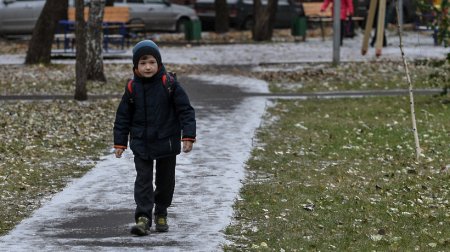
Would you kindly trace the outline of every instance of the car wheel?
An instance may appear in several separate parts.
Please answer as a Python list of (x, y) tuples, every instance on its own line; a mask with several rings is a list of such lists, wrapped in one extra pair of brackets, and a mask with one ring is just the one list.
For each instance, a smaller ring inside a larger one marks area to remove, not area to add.
[(176, 24), (176, 32), (180, 33), (184, 33), (186, 31), (189, 20), (190, 19), (184, 18), (182, 18), (178, 20)]

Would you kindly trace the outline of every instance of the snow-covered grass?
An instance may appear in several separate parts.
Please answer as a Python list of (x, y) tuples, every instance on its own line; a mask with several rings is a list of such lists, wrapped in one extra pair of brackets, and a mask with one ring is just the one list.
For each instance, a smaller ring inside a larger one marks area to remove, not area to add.
[[(252, 147), (252, 137), (261, 120), (265, 107), (266, 99), (262, 97), (251, 97), (243, 98), (235, 85), (244, 86), (248, 92), (267, 92), (267, 83), (249, 78), (239, 78), (235, 76), (210, 76), (202, 75), (200, 80), (191, 78), (191, 85), (198, 84), (202, 87), (194, 93), (192, 101), (196, 110), (198, 127), (198, 139), (193, 152), (180, 155), (177, 160), (177, 184), (173, 203), (168, 214), (171, 232), (161, 235), (155, 235), (153, 230), (149, 237), (134, 237), (129, 235), (129, 228), (134, 218), (132, 188), (135, 172), (133, 168), (133, 156), (128, 150), (122, 159), (117, 159), (111, 154), (101, 158), (94, 168), (80, 179), (76, 179), (44, 205), (14, 228), (10, 233), (0, 238), (1, 247), (9, 251), (28, 251), (33, 248), (37, 248), (41, 251), (146, 251), (150, 248), (154, 251), (216, 251), (220, 249), (220, 245), (226, 241), (222, 232), (228, 224), (233, 212), (233, 201), (239, 190), (244, 174), (243, 165), (248, 158)], [(76, 103), (72, 102), (34, 102), (26, 110), (37, 114), (31, 121), (39, 121), (29, 125), (31, 129), (24, 127), (29, 119), (13, 117), (12, 122), (7, 122), (8, 131), (17, 128), (20, 133), (11, 137), (18, 138), (25, 133), (21, 128), (26, 128), (39, 141), (39, 132), (33, 128), (58, 128), (57, 132), (48, 132), (42, 140), (47, 140), (52, 136), (58, 137), (58, 141), (49, 141), (49, 145), (38, 148), (32, 148), (33, 153), (25, 152), (19, 163), (41, 153), (51, 150), (56, 146), (61, 153), (69, 156), (80, 155), (69, 163), (60, 164), (69, 168), (74, 164), (79, 166), (84, 165), (78, 160), (86, 160), (85, 150), (89, 149), (91, 155), (98, 155), (107, 148), (87, 145), (82, 141), (88, 139), (91, 144), (101, 141), (109, 142), (112, 123), (111, 116), (115, 114), (109, 103), (118, 103), (116, 98), (114, 101)], [(44, 178), (48, 181), (58, 180), (62, 175), (49, 168)], [(61, 156), (57, 155), (55, 159), (46, 163), (45, 167), (58, 168)], [(216, 143), (218, 132), (227, 141), (226, 145)], [(23, 190), (41, 191), (47, 187), (45, 183), (41, 188), (31, 186)], [(15, 107), (11, 105), (6, 113), (6, 118), (14, 114)], [(24, 197), (10, 201), (12, 206), (24, 202)], [(233, 79), (229, 86), (220, 85), (224, 78)], [(90, 109), (80, 110), (76, 108), (69, 110), (70, 106), (85, 106)], [(20, 176), (12, 176), (10, 183), (20, 181)], [(66, 169), (67, 173), (79, 171), (75, 169)], [(28, 171), (21, 171), (22, 175), (29, 177)], [(48, 123), (41, 117), (43, 113), (47, 116)], [(224, 92), (232, 90), (235, 97)], [(199, 84), (207, 80), (211, 85)], [(52, 123), (54, 118), (58, 118), (57, 123)], [(78, 125), (83, 129), (78, 130), (74, 125)], [(7, 156), (10, 160), (16, 156)], [(49, 158), (44, 154), (43, 160)]]
[[(254, 69), (254, 76), (269, 82), (271, 92), (293, 92), (298, 93), (332, 91), (355, 90), (376, 90), (407, 89), (408, 85), (403, 64), (395, 61), (386, 61), (374, 62), (344, 63), (335, 68), (329, 64), (304, 64), (298, 69), (293, 69), (299, 65), (260, 66)], [(435, 88), (442, 88), (450, 83), (450, 63), (443, 60), (432, 60), (430, 61), (417, 61), (409, 62), (409, 70), (413, 86), (418, 89)]]
[[(0, 206), (1, 219), (6, 221), (0, 222), (0, 234), (3, 234), (38, 206), (40, 200), (62, 189), (67, 181), (71, 178), (83, 175), (92, 165), (78, 160), (94, 159), (103, 153), (110, 142), (110, 130), (92, 131), (93, 128), (109, 129), (117, 101), (93, 101), (77, 104), (71, 101), (47, 102), (10, 102), (0, 101), (0, 134), (4, 144), (0, 145), (0, 176), (1, 202), (9, 202)], [(254, 77), (272, 82), (272, 90), (286, 92), (322, 91), (371, 88), (375, 87), (383, 89), (397, 88), (403, 77), (397, 63), (384, 64), (386, 59), (399, 59), (399, 50), (392, 45), (384, 51), (386, 58), (374, 59), (373, 55), (363, 58), (355, 50), (359, 45), (358, 38), (346, 41), (342, 50), (343, 61), (360, 61), (334, 69), (327, 66), (331, 56), (331, 41), (320, 42), (320, 39), (312, 38), (305, 43), (255, 43), (248, 45), (230, 45), (170, 47), (162, 47), (163, 58), (169, 70), (184, 74), (193, 74), (200, 78), (207, 74), (220, 74), (226, 82), (233, 74)], [(256, 203), (247, 201), (239, 207), (254, 208), (255, 224), (248, 222), (254, 216), (238, 219), (254, 233), (263, 232), (271, 235), (271, 240), (256, 240), (248, 245), (257, 247), (272, 246), (273, 234), (283, 238), (286, 233), (281, 234), (274, 228), (263, 226), (258, 214), (262, 211), (272, 220), (293, 217), (285, 226), (294, 225), (305, 220), (303, 206), (312, 210), (318, 203), (314, 197), (323, 187), (314, 187), (315, 193), (300, 195), (301, 191), (294, 192), (302, 197), (283, 198), (284, 189), (305, 189), (309, 183), (301, 181), (305, 171), (334, 169), (337, 165), (348, 164), (352, 158), (361, 159), (365, 156), (349, 156), (345, 161), (332, 159), (336, 155), (345, 155), (355, 150), (361, 152), (365, 144), (346, 143), (334, 152), (328, 152), (331, 158), (323, 157), (302, 164), (300, 177), (295, 177), (299, 169), (286, 169), (283, 162), (292, 158), (292, 166), (305, 156), (320, 154), (316, 149), (321, 147), (314, 141), (328, 132), (313, 128), (321, 126), (316, 122), (303, 120), (307, 115), (296, 108), (316, 108), (313, 104), (326, 106), (322, 102), (312, 101), (307, 103), (286, 102), (272, 110), (274, 117), (280, 117), (282, 122), (291, 115), (297, 133), (304, 131), (305, 135), (290, 134), (288, 138), (259, 137), (266, 144), (255, 150), (255, 158), (249, 162), (251, 168), (258, 159), (267, 160), (261, 153), (268, 146), (279, 149), (271, 151), (270, 160), (260, 166), (266, 171), (253, 173), (258, 179), (248, 181), (256, 185), (269, 181), (278, 181), (278, 175), (271, 169), (280, 167), (293, 173), (285, 173), (295, 179), (285, 186), (275, 183), (271, 187), (259, 188), (266, 199), (273, 199), (267, 195), (279, 195), (280, 204), (272, 204), (280, 207), (289, 204), (285, 209), (296, 209), (292, 212), (280, 211), (278, 216), (272, 216), (273, 210)], [(0, 89), (2, 95), (19, 94), (74, 94), (74, 65), (33, 66), (10, 65), (23, 63), (23, 55), (0, 57)], [(131, 59), (124, 59), (121, 65), (106, 64), (108, 84), (90, 83), (88, 87), (90, 94), (121, 94), (127, 78), (131, 76)], [(407, 55), (420, 58), (442, 58), (449, 49), (432, 46), (429, 38), (409, 36)], [(333, 118), (331, 111), (322, 115), (325, 123), (328, 116), (330, 123), (341, 119), (340, 125), (348, 131), (337, 135), (330, 131), (326, 143), (332, 143), (337, 137), (352, 141), (348, 135), (356, 134), (352, 125), (345, 123), (346, 114), (339, 114), (341, 118)], [(339, 107), (350, 114), (353, 119), (359, 118), (353, 108), (369, 109), (370, 100), (359, 103), (346, 100), (345, 105), (327, 102), (330, 111)], [(430, 145), (441, 144), (434, 148), (446, 157), (440, 148), (448, 147), (448, 132), (439, 120), (435, 125), (442, 127), (444, 138), (435, 137), (433, 132), (426, 133)], [(302, 234), (299, 238), (308, 240), (313, 226), (320, 228), (325, 224), (315, 225), (317, 219), (311, 219), (310, 227), (295, 228)], [(389, 142), (387, 148), (384, 142), (375, 144), (381, 153), (388, 153), (386, 148), (399, 152), (398, 146)], [(435, 107), (428, 109), (425, 104), (423, 113), (433, 120), (441, 118)], [(382, 71), (373, 71), (367, 74), (358, 65), (366, 65), (370, 70), (372, 63), (380, 64)], [(403, 118), (381, 123), (406, 125), (407, 113), (402, 112)], [(381, 168), (392, 159), (388, 156), (381, 156), (388, 161), (370, 160), (373, 166), (379, 163)], [(401, 173), (401, 178), (416, 171), (421, 176), (421, 170), (412, 164), (412, 169)], [(303, 62), (318, 62), (305, 72), (296, 70), (304, 68)], [(283, 69), (289, 72), (278, 72), (281, 63), (293, 63)], [(269, 134), (276, 136), (286, 133), (274, 128)], [(392, 163), (385, 171), (397, 174)], [(429, 71), (417, 76), (426, 81)], [(303, 150), (290, 141), (295, 141), (306, 146)], [(312, 69), (322, 68), (322, 74), (316, 75)], [(359, 163), (357, 175), (366, 171)], [(277, 65), (272, 73), (266, 63)], [(441, 246), (440, 241), (430, 242), (431, 246)], [(353, 74), (354, 78), (348, 84), (345, 78)], [(380, 233), (390, 232), (380, 224)], [(428, 163), (436, 167), (438, 157)], [(406, 146), (403, 142), (399, 145), (406, 154)], [(448, 107), (441, 105), (446, 113), (448, 124)], [(384, 114), (378, 110), (374, 110), (376, 117)], [(243, 234), (248, 238), (248, 231), (243, 227)], [(392, 72), (399, 73), (389, 81)], [(343, 225), (335, 225), (330, 232)], [(341, 177), (332, 174), (329, 179)], [(343, 202), (343, 196), (334, 201)], [(374, 240), (383, 240), (375, 234)], [(401, 168), (411, 164), (401, 163)], [(429, 214), (432, 221), (436, 215)], [(23, 46), (16, 51), (23, 52)], [(336, 181), (326, 182), (337, 185)], [(431, 188), (424, 180), (425, 187)], [(365, 128), (361, 123), (362, 134)], [(421, 197), (422, 202), (429, 200)], [(77, 127), (81, 121), (83, 127)], [(431, 83), (424, 83), (425, 88)]]
[(409, 111), (409, 101), (407, 97), (374, 98), (291, 101), (280, 101), (267, 112), (266, 121), (278, 118), (260, 129), (257, 138), (260, 143), (255, 149), (247, 165), (249, 174), (235, 206), (235, 221), (227, 230), (228, 237), (236, 243), (226, 247), (226, 251), (379, 251), (447, 251), (450, 247), (450, 207), (449, 203), (450, 133), (448, 126), (450, 111), (449, 104), (443, 104), (441, 98), (427, 97), (416, 97), (416, 106), (419, 134), (424, 155), (419, 163), (415, 161), (414, 142)]
[(115, 110), (118, 99), (114, 100), (99, 100), (82, 103), (71, 101), (38, 101), (0, 102), (0, 137), (2, 141), (0, 148), (0, 200), (5, 204), (0, 204), (0, 235), (3, 235), (34, 210), (41, 205), (42, 200), (61, 190), (72, 178), (81, 176), (92, 167), (101, 153), (105, 153), (107, 147), (112, 142), (110, 130), (100, 130), (112, 124), (114, 114), (110, 112)]
[[(239, 76), (244, 76), (268, 82), (271, 92), (296, 93), (356, 90), (377, 90), (404, 89), (408, 87), (404, 71), (403, 65), (398, 62), (386, 60), (378, 62), (358, 62), (344, 63), (335, 68), (331, 64), (323, 63), (279, 64), (255, 67), (251, 68), (235, 66), (215, 66), (201, 65), (193, 66), (187, 65), (167, 64), (166, 68), (170, 71), (175, 72), (180, 76), (185, 76), (189, 74), (193, 74), (200, 78), (207, 75), (217, 75), (216, 81), (222, 76), (222, 83), (234, 82), (230, 75)], [(73, 95), (75, 86), (75, 68), (71, 65), (31, 66), (17, 65), (0, 65), (0, 95), (41, 95), (58, 94)], [(437, 88), (443, 88), (446, 83), (450, 83), (450, 64), (442, 60), (432, 60), (410, 62), (409, 68), (413, 85), (416, 89)], [(123, 92), (125, 84), (130, 77), (131, 64), (107, 64), (104, 69), (109, 83), (88, 82), (88, 94), (114, 94), (119, 95)]]

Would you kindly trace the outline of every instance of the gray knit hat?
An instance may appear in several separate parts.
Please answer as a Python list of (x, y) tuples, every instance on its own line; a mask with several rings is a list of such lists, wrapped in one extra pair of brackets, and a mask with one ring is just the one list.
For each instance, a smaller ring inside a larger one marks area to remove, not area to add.
[(139, 60), (142, 56), (147, 55), (152, 55), (156, 60), (158, 64), (158, 67), (161, 67), (162, 63), (161, 54), (160, 54), (158, 46), (151, 40), (145, 40), (138, 42), (134, 47), (132, 51), (133, 55), (133, 68), (137, 68)]

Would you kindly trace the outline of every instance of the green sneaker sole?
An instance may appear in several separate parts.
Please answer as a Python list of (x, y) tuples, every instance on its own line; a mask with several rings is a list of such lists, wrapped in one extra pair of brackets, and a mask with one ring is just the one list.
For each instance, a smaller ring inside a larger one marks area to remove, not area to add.
[(142, 228), (135, 226), (133, 226), (130, 231), (131, 234), (139, 236), (144, 236), (148, 235), (148, 231)]
[(160, 226), (156, 225), (155, 228), (156, 231), (159, 232), (168, 232), (169, 228), (168, 226)]

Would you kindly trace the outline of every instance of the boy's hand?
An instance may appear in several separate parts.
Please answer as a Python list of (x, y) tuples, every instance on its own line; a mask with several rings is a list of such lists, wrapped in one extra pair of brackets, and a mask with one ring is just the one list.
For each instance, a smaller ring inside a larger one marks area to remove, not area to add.
[(191, 141), (186, 140), (181, 142), (183, 142), (183, 152), (187, 153), (191, 151), (193, 147), (193, 142)]
[(122, 154), (124, 151), (124, 149), (119, 148), (115, 148), (115, 154), (116, 158), (121, 158)]

